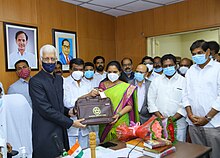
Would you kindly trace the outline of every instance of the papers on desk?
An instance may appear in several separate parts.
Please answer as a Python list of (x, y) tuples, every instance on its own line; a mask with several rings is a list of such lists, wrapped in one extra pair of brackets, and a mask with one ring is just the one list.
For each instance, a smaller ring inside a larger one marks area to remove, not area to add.
[[(97, 146), (96, 149), (96, 158), (126, 158), (128, 154), (131, 149), (129, 148), (125, 148), (117, 150), (113, 150), (108, 148), (100, 147), (102, 146)], [(129, 158), (137, 158), (142, 156), (144, 155), (140, 152), (133, 150), (131, 153)], [(91, 153), (90, 148), (83, 150), (84, 154), (83, 153), (83, 158), (91, 158)]]

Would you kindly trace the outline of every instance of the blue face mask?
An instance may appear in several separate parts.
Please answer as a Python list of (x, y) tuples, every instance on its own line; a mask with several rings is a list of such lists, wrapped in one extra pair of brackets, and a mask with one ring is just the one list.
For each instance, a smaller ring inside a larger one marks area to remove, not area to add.
[(174, 75), (174, 74), (176, 71), (175, 66), (168, 66), (170, 67), (163, 68), (163, 72), (166, 76), (170, 76)]
[(85, 77), (89, 79), (93, 77), (94, 75), (94, 71), (85, 71), (84, 74)]
[(162, 71), (163, 70), (161, 66), (160, 68), (154, 68), (154, 71), (158, 73)]
[(3, 99), (1, 97), (0, 100), (0, 109), (3, 103)]
[(144, 74), (138, 73), (140, 72), (135, 72), (134, 77), (138, 82), (140, 82), (144, 80)]
[(49, 73), (53, 72), (55, 68), (56, 64), (57, 63), (46, 63), (42, 62), (42, 65), (45, 71), (47, 71)]
[(196, 64), (201, 65), (199, 64), (204, 64), (207, 60), (205, 55), (207, 54), (198, 54), (193, 56), (192, 55), (192, 59)]

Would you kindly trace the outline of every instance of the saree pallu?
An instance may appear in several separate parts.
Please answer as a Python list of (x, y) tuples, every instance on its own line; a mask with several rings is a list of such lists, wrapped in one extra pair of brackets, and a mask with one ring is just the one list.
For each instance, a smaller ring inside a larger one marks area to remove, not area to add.
[[(113, 105), (114, 113), (115, 114), (117, 114), (117, 112), (120, 112), (125, 106), (130, 105), (132, 106), (132, 110), (128, 113), (125, 114), (121, 117), (120, 117), (116, 123), (112, 125), (110, 124), (104, 125), (100, 125), (99, 129), (100, 141), (102, 142), (106, 142), (112, 140), (116, 138), (116, 130), (117, 126), (118, 126), (124, 122), (128, 125), (130, 124), (130, 121), (136, 122), (140, 120), (139, 119), (136, 97), (137, 96), (136, 91), (136, 87), (127, 83), (123, 82), (109, 88), (104, 91), (105, 95), (111, 99)], [(101, 85), (100, 83), (100, 88), (105, 89), (104, 84), (103, 82)], [(134, 98), (134, 102), (133, 100)]]

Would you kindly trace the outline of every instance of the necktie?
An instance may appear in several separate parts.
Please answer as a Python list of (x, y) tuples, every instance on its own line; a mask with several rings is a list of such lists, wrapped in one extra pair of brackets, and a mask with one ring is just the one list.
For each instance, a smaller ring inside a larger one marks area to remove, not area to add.
[(67, 55), (66, 57), (66, 61), (68, 65), (69, 64), (69, 60)]

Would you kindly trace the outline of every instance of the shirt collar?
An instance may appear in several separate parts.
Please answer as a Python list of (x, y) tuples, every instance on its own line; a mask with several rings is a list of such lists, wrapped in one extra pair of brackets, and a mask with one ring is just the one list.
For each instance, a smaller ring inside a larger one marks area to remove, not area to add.
[[(212, 66), (210, 67), (214, 66), (215, 61), (212, 59), (206, 64), (208, 65), (205, 65), (205, 67), (203, 69), (207, 67), (208, 67)], [(197, 65), (195, 67), (198, 69), (202, 69), (198, 66), (200, 65), (195, 64)]]
[(178, 74), (177, 70), (174, 75), (169, 79), (167, 77), (163, 72), (162, 75), (163, 79), (168, 79), (169, 80), (173, 79), (177, 79), (179, 74)]
[(26, 79), (20, 78), (18, 79), (22, 82), (28, 83), (28, 81), (24, 80)]

